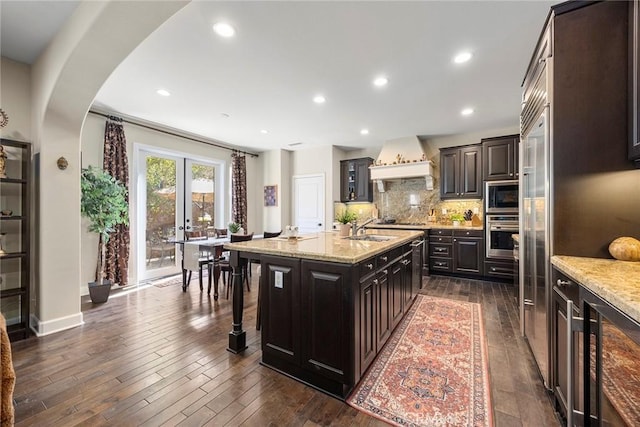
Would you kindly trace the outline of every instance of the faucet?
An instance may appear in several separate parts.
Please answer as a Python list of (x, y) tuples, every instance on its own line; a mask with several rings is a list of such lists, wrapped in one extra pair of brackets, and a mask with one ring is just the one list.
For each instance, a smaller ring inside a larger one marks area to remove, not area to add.
[(359, 230), (364, 229), (365, 226), (370, 223), (376, 219), (375, 217), (372, 217), (360, 225), (357, 224), (357, 220), (352, 221), (352, 236), (357, 236)]

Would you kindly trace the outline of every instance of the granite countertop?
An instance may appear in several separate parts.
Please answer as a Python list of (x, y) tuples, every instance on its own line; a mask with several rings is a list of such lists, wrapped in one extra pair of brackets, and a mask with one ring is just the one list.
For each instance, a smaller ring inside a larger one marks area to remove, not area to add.
[(375, 241), (353, 240), (342, 237), (336, 232), (323, 232), (305, 235), (300, 235), (297, 239), (273, 238), (224, 244), (225, 249), (280, 256), (302, 258), (350, 264), (358, 263), (373, 256), (423, 237), (423, 233), (418, 231), (384, 230), (369, 231), (365, 234), (384, 235), (394, 237), (387, 241)]
[(417, 224), (409, 225), (411, 224), (376, 224), (372, 223), (367, 225), (366, 228), (377, 229), (388, 229), (411, 230), (419, 230), (442, 229), (451, 229), (474, 230), (482, 230), (485, 228), (482, 226), (468, 226), (462, 225), (458, 226), (439, 224), (440, 223)]
[(609, 259), (592, 258), (565, 256), (554, 256), (550, 259), (552, 264), (586, 288), (640, 324), (640, 262), (632, 262)]

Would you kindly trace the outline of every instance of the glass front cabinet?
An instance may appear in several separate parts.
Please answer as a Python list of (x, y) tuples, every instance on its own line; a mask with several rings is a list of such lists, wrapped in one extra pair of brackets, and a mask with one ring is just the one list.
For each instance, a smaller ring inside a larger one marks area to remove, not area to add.
[(26, 338), (29, 334), (29, 318), (30, 258), (30, 204), (31, 150), (31, 143), (0, 139), (0, 306), (0, 311), (6, 320), (9, 338), (13, 341)]

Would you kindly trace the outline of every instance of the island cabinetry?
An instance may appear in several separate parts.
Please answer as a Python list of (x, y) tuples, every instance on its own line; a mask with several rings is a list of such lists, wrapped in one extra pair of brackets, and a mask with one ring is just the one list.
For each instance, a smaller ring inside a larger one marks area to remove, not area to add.
[(440, 170), (441, 199), (469, 199), (482, 198), (482, 165), (481, 161), (482, 153), (482, 146), (479, 144), (467, 146), (441, 149), (440, 158), (441, 159)]
[(300, 320), (300, 290), (299, 282), (301, 263), (300, 259), (269, 256), (264, 255), (261, 262), (262, 279), (265, 286), (261, 286), (262, 312), (262, 347), (263, 355), (268, 357), (272, 356), (296, 365), (301, 363)]
[(504, 180), (514, 180), (518, 179), (518, 153), (519, 135), (509, 135), (505, 136), (482, 139), (482, 144), (483, 152), (482, 156), (483, 164), (483, 177), (485, 181)]

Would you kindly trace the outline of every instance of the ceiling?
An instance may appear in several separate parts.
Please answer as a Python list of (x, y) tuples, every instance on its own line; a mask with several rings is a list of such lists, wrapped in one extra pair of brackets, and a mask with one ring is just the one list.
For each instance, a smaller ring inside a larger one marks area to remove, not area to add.
[[(302, 148), (317, 145), (334, 145), (349, 149), (379, 146), (386, 140), (411, 135), (428, 137), (475, 132), (518, 126), (522, 79), (552, 2), (544, 1), (398, 2), (330, 1), (248, 2), (193, 1), (166, 22), (121, 63), (100, 90), (93, 105), (99, 109), (160, 124), (255, 151)], [(31, 64), (44, 46), (35, 38), (62, 23), (78, 2), (17, 2), (2, 0), (2, 55)], [(212, 24), (223, 20), (235, 26), (236, 36), (227, 40), (213, 33)], [(474, 55), (466, 64), (455, 64), (452, 57), (465, 49)], [(374, 87), (371, 80), (382, 74), (390, 80), (385, 88)], [(24, 28), (40, 30), (32, 37), (10, 37)], [(324, 105), (311, 101), (317, 93), (326, 96)], [(33, 25), (33, 19), (47, 17), (47, 25)], [(474, 108), (471, 116), (461, 116), (462, 108)], [(11, 27), (4, 25), (11, 2)], [(166, 98), (155, 93), (162, 88), (172, 93)], [(361, 135), (361, 129), (369, 129), (369, 135)]]

